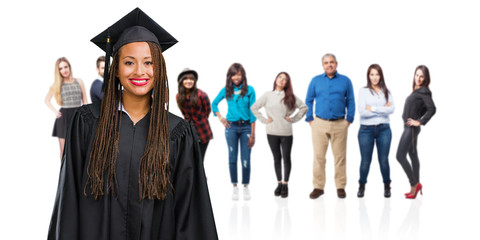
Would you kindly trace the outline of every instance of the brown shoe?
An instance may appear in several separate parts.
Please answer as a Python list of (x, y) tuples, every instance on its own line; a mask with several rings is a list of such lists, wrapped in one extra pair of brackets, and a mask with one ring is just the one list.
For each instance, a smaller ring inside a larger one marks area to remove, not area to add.
[(339, 198), (346, 198), (346, 193), (344, 189), (337, 189), (337, 194)]
[(315, 189), (311, 192), (310, 197), (312, 199), (316, 199), (325, 193), (324, 192), (322, 189)]

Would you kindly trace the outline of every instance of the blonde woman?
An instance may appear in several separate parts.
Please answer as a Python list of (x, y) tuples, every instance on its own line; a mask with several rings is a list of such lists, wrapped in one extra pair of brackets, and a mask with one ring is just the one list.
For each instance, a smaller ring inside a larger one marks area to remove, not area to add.
[[(55, 66), (55, 79), (53, 84), (50, 88), (45, 98), (45, 103), (52, 111), (55, 114), (56, 118), (53, 131), (52, 136), (58, 137), (60, 148), (60, 158), (62, 158), (66, 134), (69, 122), (76, 108), (80, 107), (83, 104), (87, 104), (87, 98), (84, 85), (82, 80), (78, 78), (74, 78), (72, 72), (70, 62), (64, 57), (57, 59)], [(52, 105), (51, 99), (54, 98), (61, 109), (58, 109)]]

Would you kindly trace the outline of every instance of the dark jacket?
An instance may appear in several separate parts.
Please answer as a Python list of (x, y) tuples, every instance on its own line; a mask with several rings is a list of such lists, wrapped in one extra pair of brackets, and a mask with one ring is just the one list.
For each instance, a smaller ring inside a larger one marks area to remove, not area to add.
[(402, 116), (404, 122), (407, 122), (408, 117), (409, 118), (420, 121), (421, 125), (425, 125), (431, 118), (436, 112), (436, 108), (432, 98), (432, 94), (430, 90), (426, 87), (421, 87), (415, 90), (405, 101), (404, 110)]

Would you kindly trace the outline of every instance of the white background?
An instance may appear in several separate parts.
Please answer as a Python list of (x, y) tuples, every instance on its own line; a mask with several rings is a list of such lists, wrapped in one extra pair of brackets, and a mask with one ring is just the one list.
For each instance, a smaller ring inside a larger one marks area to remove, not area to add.
[[(327, 157), (327, 183), (325, 196), (312, 201), (307, 197), (312, 189), (312, 151), (310, 129), (303, 120), (294, 125), (293, 167), (290, 183), (289, 199), (275, 199), (272, 193), (276, 185), (272, 158), (266, 139), (264, 126), (257, 121), (257, 141), (252, 152), (251, 201), (232, 202), (224, 130), (216, 118), (209, 119), (215, 136), (208, 147), (205, 165), (218, 232), (220, 239), (452, 239), (478, 239), (479, 208), (478, 115), (474, 107), (479, 85), (478, 71), (480, 60), (479, 9), (473, 1), (294, 1), (107, 1), (56, 1), (21, 1), (2, 3), (0, 18), (2, 36), (0, 40), (2, 83), (0, 98), (1, 121), (0, 170), (0, 239), (45, 239), (48, 228), (56, 190), (60, 163), (58, 141), (51, 134), (55, 115), (44, 105), (44, 98), (52, 82), (56, 58), (64, 56), (71, 61), (74, 77), (83, 78), (88, 92), (92, 81), (96, 78), (95, 61), (103, 52), (88, 41), (137, 6), (143, 10), (180, 41), (164, 54), (170, 81), (171, 112), (181, 115), (173, 99), (177, 90), (176, 77), (185, 66), (199, 72), (198, 87), (207, 92), (212, 101), (224, 85), (227, 68), (234, 62), (240, 62), (245, 67), (249, 84), (254, 87), (258, 96), (271, 89), (275, 77), (281, 70), (291, 74), (295, 94), (304, 100), (307, 87), (312, 77), (323, 72), (320, 56), (328, 52), (334, 53), (338, 60), (338, 72), (351, 78), (355, 91), (366, 84), (366, 70), (370, 64), (377, 63), (382, 66), (387, 84), (396, 102), (396, 111), (391, 117), (393, 136), (390, 158), (393, 198), (385, 200), (377, 158), (373, 159), (365, 199), (358, 199), (356, 195), (360, 156), (357, 142), (358, 114), (349, 131), (347, 162), (348, 180), (346, 200), (337, 200), (333, 178), (333, 161), (330, 152)], [(420, 64), (428, 65), (431, 75), (431, 88), (438, 111), (420, 134), (418, 146), (421, 165), (421, 178), (425, 195), (415, 200), (405, 200), (402, 195), (409, 190), (408, 180), (394, 157), (402, 129), (401, 115), (405, 99), (411, 91), (414, 68)], [(226, 115), (226, 103), (222, 102), (219, 107), (222, 114)]]

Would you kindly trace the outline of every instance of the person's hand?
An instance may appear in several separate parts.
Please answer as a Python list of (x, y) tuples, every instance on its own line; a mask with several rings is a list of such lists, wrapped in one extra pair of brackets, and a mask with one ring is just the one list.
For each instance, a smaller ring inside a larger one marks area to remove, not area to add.
[(292, 122), (291, 118), (288, 116), (285, 117), (285, 118), (288, 122)]
[(228, 119), (226, 119), (222, 117), (220, 120), (222, 124), (223, 124), (225, 128), (230, 128), (230, 126), (227, 120)]
[(269, 116), (266, 122), (268, 124), (274, 121), (273, 120), (271, 117), (270, 117)]
[(391, 102), (388, 102), (383, 106), (388, 107), (392, 106)]
[(56, 118), (61, 118), (62, 117), (62, 113), (59, 111), (57, 111), (56, 114)]
[(371, 106), (368, 105), (364, 108), (367, 109), (365, 110), (372, 111), (371, 108), (372, 110)]
[(351, 124), (351, 122), (347, 121), (348, 125), (347, 126), (348, 128)]
[(308, 122), (311, 128), (311, 125), (313, 121), (314, 120)]
[(248, 147), (251, 148), (254, 146), (255, 142), (255, 136), (253, 135), (252, 134), (249, 138), (248, 143)]
[(408, 118), (406, 124), (408, 126), (412, 126), (419, 127), (421, 125), (420, 121), (414, 120), (415, 119)]

